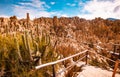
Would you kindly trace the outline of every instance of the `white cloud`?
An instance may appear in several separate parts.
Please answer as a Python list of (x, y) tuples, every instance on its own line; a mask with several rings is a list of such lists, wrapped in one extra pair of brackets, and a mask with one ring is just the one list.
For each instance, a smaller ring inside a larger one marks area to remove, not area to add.
[(74, 3), (68, 3), (65, 5), (72, 6), (76, 6), (76, 4)]
[(64, 15), (61, 15), (61, 17), (70, 17), (66, 14), (62, 14)]
[(50, 2), (51, 5), (54, 5), (56, 3), (54, 2)]
[(50, 8), (45, 2), (38, 0), (31, 0), (31, 2), (22, 3), (24, 2), (18, 3), (23, 6), (28, 6), (38, 8), (42, 8), (47, 7), (45, 8)]
[(4, 15), (0, 15), (0, 17), (10, 18), (8, 17), (10, 16)]
[(120, 5), (119, 5), (114, 8), (114, 12), (116, 12), (120, 10)]
[(18, 18), (25, 18), (26, 17), (26, 13), (29, 13), (30, 14), (30, 18), (33, 19), (36, 17), (36, 18), (44, 16), (42, 17), (48, 17), (53, 16), (51, 15), (55, 13), (51, 12), (48, 12), (44, 10), (35, 9), (31, 9), (30, 7), (19, 6), (15, 6), (14, 11), (17, 17), (18, 15)]
[(83, 8), (81, 12), (83, 13), (77, 16), (89, 19), (92, 19), (96, 17), (108, 18), (111, 17), (120, 19), (120, 13), (119, 15), (120, 11), (120, 3), (119, 5), (120, 1), (120, 0), (94, 0), (90, 1), (83, 5)]
[(32, 19), (40, 17), (50, 17), (56, 14), (56, 12), (51, 12), (45, 11), (50, 8), (46, 3), (38, 0), (32, 0), (31, 2), (21, 3), (18, 4), (20, 5), (14, 5), (13, 10), (13, 11), (18, 18), (25, 18), (26, 17), (26, 13), (29, 13), (30, 14), (30, 18)]

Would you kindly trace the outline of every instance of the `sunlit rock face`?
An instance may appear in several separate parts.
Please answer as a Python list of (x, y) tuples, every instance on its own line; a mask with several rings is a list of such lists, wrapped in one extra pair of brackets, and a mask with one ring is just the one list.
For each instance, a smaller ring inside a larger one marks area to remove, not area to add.
[[(35, 35), (39, 34), (40, 36), (42, 32), (47, 32), (50, 36), (51, 37), (53, 42), (57, 40), (61, 43), (58, 45), (65, 45), (69, 46), (69, 45), (73, 46), (76, 50), (84, 50), (87, 46), (88, 48), (88, 44), (96, 44), (101, 42), (102, 43), (115, 43), (115, 40), (119, 40), (120, 39), (119, 30), (120, 32), (120, 27), (118, 25), (120, 22), (119, 20), (111, 21), (112, 20), (107, 20), (100, 18), (96, 18), (92, 20), (88, 20), (77, 17), (60, 17), (54, 16), (53, 18), (45, 17), (36, 18), (32, 20), (30, 20), (29, 13), (27, 13), (26, 18), (27, 19), (17, 19), (16, 15), (9, 18), (0, 18), (0, 27), (1, 25), (0, 32), (3, 34), (7, 32), (13, 33), (18, 32), (23, 33), (25, 29), (29, 29), (27, 30), (32, 31), (33, 34)], [(106, 45), (102, 45), (102, 48), (107, 47), (110, 51), (111, 45), (110, 47)], [(114, 37), (115, 36), (117, 37)]]

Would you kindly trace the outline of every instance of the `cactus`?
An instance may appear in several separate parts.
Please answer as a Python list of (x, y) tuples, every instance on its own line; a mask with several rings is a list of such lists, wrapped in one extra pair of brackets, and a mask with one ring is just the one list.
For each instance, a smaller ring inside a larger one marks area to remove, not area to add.
[[(50, 37), (46, 32), (42, 33), (41, 39), (39, 36), (33, 38), (32, 33), (31, 31), (31, 35), (30, 38), (32, 39), (29, 39), (28, 33), (27, 29), (22, 36), (21, 34), (17, 36), (16, 34), (14, 37), (14, 38), (10, 36), (4, 37), (6, 38), (5, 41), (6, 46), (3, 48), (7, 48), (5, 49), (7, 50), (3, 49), (4, 54), (1, 55), (2, 52), (0, 52), (1, 60), (0, 61), (0, 66), (1, 64), (3, 68), (0, 69), (3, 70), (5, 69), (6, 71), (2, 71), (5, 72), (5, 75), (8, 75), (12, 77), (12, 76), (19, 77), (17, 76), (21, 77), (25, 76), (26, 77), (30, 77), (30, 75), (34, 75), (32, 76), (35, 77), (39, 76), (38, 75), (36, 76), (37, 73), (41, 73), (40, 77), (44, 77), (43, 73), (46, 73), (46, 70), (47, 70), (51, 71), (50, 70), (50, 68), (45, 68), (47, 69), (45, 70), (41, 69), (43, 70), (40, 70), (40, 72), (36, 72), (36, 74), (35, 74), (33, 74), (33, 70), (31, 73), (32, 67), (35, 67), (33, 66), (37, 65), (48, 62), (58, 59), (54, 56), (53, 50), (54, 51), (50, 43)], [(35, 52), (32, 56), (31, 53), (30, 54), (32, 48), (30, 46), (31, 42), (32, 44), (33, 49), (36, 53)], [(4, 46), (3, 41), (4, 38), (1, 40), (2, 44), (0, 44), (1, 47)], [(34, 61), (33, 59), (31, 63), (31, 59), (34, 55), (35, 56)], [(6, 58), (7, 61), (1, 61), (2, 60), (4, 60), (1, 58)], [(7, 71), (9, 71), (10, 69), (10, 75)], [(8, 54), (7, 55), (7, 56), (4, 55)], [(36, 39), (38, 40), (35, 40)], [(8, 50), (10, 51), (7, 51)]]
[(32, 61), (33, 60), (32, 57), (30, 49), (30, 45), (28, 39), (28, 35), (26, 30), (24, 33), (24, 35), (22, 35), (23, 46), (24, 46), (25, 51), (26, 51), (28, 52), (24, 55), (26, 55), (30, 58), (28, 60)]
[(17, 51), (20, 61), (24, 61), (23, 60), (21, 56), (21, 53), (19, 47), (18, 41), (16, 37), (15, 36), (15, 41), (17, 49)]
[(34, 48), (34, 40), (32, 32), (32, 31), (31, 29), (30, 33), (32, 41), (33, 46)]
[(30, 20), (29, 13), (27, 13), (27, 27), (25, 28), (28, 28), (29, 22)]
[(46, 51), (46, 47), (50, 44), (50, 39), (49, 34), (48, 36), (45, 32), (45, 36), (42, 32), (42, 36), (40, 42), (40, 49), (39, 49), (42, 54), (41, 55), (42, 58), (46, 52), (44, 51)]
[(54, 16), (53, 19), (53, 24), (54, 26), (58, 26), (58, 20), (57, 16)]
[(8, 34), (8, 26), (6, 24), (5, 29), (5, 33)]
[(1, 20), (1, 25), (3, 28), (4, 19), (3, 17)]
[(25, 35), (26, 45), (28, 53), (29, 56), (31, 61), (32, 61), (32, 57), (31, 53), (30, 49), (31, 51), (30, 46), (30, 44), (28, 40), (28, 33), (29, 32), (25, 31)]
[(37, 36), (39, 36), (39, 25), (37, 25), (36, 28)]
[(23, 46), (26, 52), (27, 49), (26, 46), (25, 38), (23, 34), (22, 37)]
[(39, 51), (39, 47), (38, 43), (35, 43), (35, 49), (36, 47), (35, 55), (37, 58), (35, 62), (35, 64), (40, 64), (38, 65), (42, 64), (41, 59), (41, 53)]

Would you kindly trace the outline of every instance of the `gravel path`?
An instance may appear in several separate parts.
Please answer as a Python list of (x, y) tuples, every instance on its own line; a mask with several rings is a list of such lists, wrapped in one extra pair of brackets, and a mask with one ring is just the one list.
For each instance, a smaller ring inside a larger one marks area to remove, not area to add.
[[(92, 66), (86, 65), (82, 67), (83, 71), (79, 73), (80, 74), (76, 77), (112, 77), (112, 72), (110, 71), (104, 70), (100, 68), (99, 68)], [(120, 77), (120, 74), (116, 74), (115, 77)]]

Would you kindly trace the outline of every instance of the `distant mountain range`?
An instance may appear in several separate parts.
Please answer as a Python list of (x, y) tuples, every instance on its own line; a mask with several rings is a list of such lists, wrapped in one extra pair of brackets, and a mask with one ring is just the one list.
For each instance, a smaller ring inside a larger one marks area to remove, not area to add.
[(112, 18), (106, 18), (109, 20), (114, 20), (112, 21), (116, 20), (120, 20), (120, 19)]

